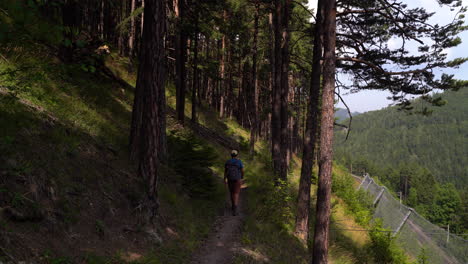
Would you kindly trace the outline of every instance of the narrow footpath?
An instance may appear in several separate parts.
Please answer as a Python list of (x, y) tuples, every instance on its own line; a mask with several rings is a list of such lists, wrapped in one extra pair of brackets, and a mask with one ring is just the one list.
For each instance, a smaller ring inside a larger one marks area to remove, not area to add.
[(231, 211), (230, 200), (228, 191), (226, 191), (226, 200), (223, 212), (221, 214), (216, 220), (212, 231), (207, 239), (195, 253), (190, 264), (233, 264), (234, 256), (242, 252), (240, 240), (243, 225), (246, 214), (247, 187), (243, 184), (240, 196), (239, 215), (233, 217)]

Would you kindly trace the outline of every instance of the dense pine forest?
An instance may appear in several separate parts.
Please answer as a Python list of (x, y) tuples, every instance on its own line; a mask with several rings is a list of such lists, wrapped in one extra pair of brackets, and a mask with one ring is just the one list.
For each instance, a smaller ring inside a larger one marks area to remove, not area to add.
[(432, 96), (439, 99), (445, 104), (441, 107), (430, 106), (425, 101), (420, 99), (413, 103), (413, 111), (405, 114), (398, 110), (398, 107), (390, 107), (377, 111), (368, 112), (354, 118), (352, 124), (352, 131), (347, 141), (344, 141), (347, 131), (337, 131), (335, 146), (336, 159), (357, 174), (369, 173), (378, 178), (396, 194), (400, 192), (403, 200), (433, 222), (443, 226), (451, 225), (459, 233), (465, 233), (468, 227), (466, 198), (468, 177), (465, 165), (468, 161), (468, 144), (466, 140), (468, 131), (467, 117), (468, 111), (467, 105), (468, 93), (466, 89), (456, 91), (450, 91)]
[[(349, 149), (339, 149), (343, 128), (352, 132), (350, 142), (358, 134), (379, 139), (373, 142), (367, 138), (352, 146), (352, 152), (364, 147), (370, 156), (384, 155), (382, 146), (377, 155), (369, 151), (388, 134), (394, 136), (388, 163), (372, 165), (377, 176), (397, 192), (404, 177), (404, 202), (421, 209), (428, 218), (442, 225), (451, 223), (459, 233), (466, 229), (466, 215), (461, 215), (463, 189), (466, 185), (465, 150), (457, 152), (465, 139), (451, 134), (453, 122), (462, 133), (466, 122), (461, 106), (467, 83), (441, 71), (457, 68), (468, 60), (462, 57), (449, 60), (446, 51), (461, 44), (460, 33), (466, 30), (464, 15), (467, 10), (460, 0), (436, 1), (455, 12), (450, 23), (440, 26), (429, 21), (432, 15), (423, 8), (412, 9), (400, 0), (358, 1), (319, 0), (315, 7), (305, 0), (84, 0), (0, 0), (0, 262), (79, 263), (428, 263), (423, 248), (419, 255), (410, 255), (395, 242), (396, 230), (386, 230), (379, 221), (372, 220), (373, 206), (365, 192), (356, 190), (359, 184), (347, 170), (372, 172), (371, 158), (348, 154)], [(390, 91), (399, 110), (390, 109), (389, 114), (403, 118), (372, 134), (360, 132), (362, 119), (375, 124), (369, 115), (357, 116), (351, 128), (336, 121), (334, 104), (348, 88), (354, 91), (370, 89)], [(225, 162), (233, 150), (238, 151), (245, 165), (240, 214), (226, 215), (228, 188), (223, 181)], [(442, 144), (435, 153), (416, 150), (422, 136), (409, 140), (410, 127), (418, 127), (435, 126), (429, 138)], [(392, 173), (380, 173), (381, 166), (399, 165), (404, 158), (409, 176), (402, 177), (403, 167), (391, 167)], [(435, 91), (460, 90), (441, 100), (427, 95)], [(403, 126), (408, 141), (398, 139), (396, 130)], [(432, 115), (440, 121), (427, 121), (432, 106), (441, 106)], [(411, 102), (406, 95), (422, 95), (423, 102)], [(425, 161), (431, 155), (444, 156), (437, 160)], [(450, 169), (441, 167), (448, 159)], [(342, 75), (353, 81), (342, 82)], [(400, 45), (389, 45), (391, 39)]]

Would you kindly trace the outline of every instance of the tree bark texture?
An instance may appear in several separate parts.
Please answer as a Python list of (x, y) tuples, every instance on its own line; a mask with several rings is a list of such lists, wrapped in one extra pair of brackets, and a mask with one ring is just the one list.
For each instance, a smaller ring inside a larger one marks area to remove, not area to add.
[(259, 125), (258, 124), (258, 103), (259, 97), (258, 92), (257, 69), (257, 44), (259, 21), (259, 5), (258, 1), (255, 5), (254, 24), (254, 28), (252, 54), (252, 75), (251, 86), (252, 90), (251, 103), (251, 120), (252, 126), (251, 124), (250, 146), (249, 151), (250, 149), (250, 155), (255, 155), (255, 145), (256, 137)]
[(130, 28), (128, 38), (128, 54), (131, 60), (134, 55), (135, 34), (135, 19), (133, 15), (131, 14), (135, 11), (136, 5), (136, 0), (131, 0), (131, 4), (130, 13), (131, 16), (130, 21)]
[[(220, 118), (224, 118), (225, 114), (225, 106), (226, 102), (225, 101), (226, 99), (225, 92), (227, 88), (225, 77), (226, 52), (226, 35), (223, 35), (221, 42), (220, 70), (219, 95), (219, 116)], [(224, 10), (223, 15), (223, 20), (226, 21), (227, 17), (227, 12), (228, 11)]]
[(197, 15), (195, 24), (194, 45), (193, 69), (192, 93), (192, 114), (191, 118), (192, 122), (196, 122), (197, 120), (197, 92), (199, 84), (199, 80), (198, 61), (198, 45), (199, 41), (198, 36), (199, 35), (198, 30), (198, 15)]
[(280, 166), (281, 137), (281, 67), (281, 45), (282, 41), (281, 30), (281, 19), (282, 7), (281, 0), (275, 0), (275, 8), (273, 16), (274, 44), (274, 49), (273, 56), (274, 60), (273, 69), (272, 103), (271, 131), (272, 139), (272, 154), (273, 166), (275, 177), (279, 178), (281, 169)]
[(147, 1), (145, 9), (145, 20), (143, 29), (142, 50), (140, 57), (140, 65), (138, 71), (135, 100), (132, 116), (132, 136), (131, 140), (132, 144), (137, 144), (135, 149), (138, 153), (138, 175), (145, 180), (147, 188), (145, 198), (143, 201), (143, 213), (146, 225), (152, 223), (157, 213), (158, 207), (158, 200), (157, 187), (160, 159), (165, 151), (165, 111), (165, 104), (166, 57), (165, 50), (166, 16), (166, 6), (164, 0), (157, 1)]
[(319, 0), (317, 9), (316, 22), (314, 30), (313, 62), (312, 63), (311, 82), (306, 123), (306, 130), (304, 136), (301, 174), (298, 195), (298, 202), (295, 229), (296, 234), (301, 240), (308, 241), (310, 221), (309, 219), (310, 213), (310, 201), (311, 179), (314, 163), (314, 155), (316, 143), (318, 126), (318, 115), (321, 78), (321, 62), (323, 50), (322, 40), (323, 12), (323, 2)]
[(274, 23), (275, 47), (274, 54), (275, 62), (272, 108), (272, 151), (273, 165), (275, 174), (279, 179), (286, 180), (288, 168), (287, 163), (287, 155), (289, 147), (288, 140), (288, 95), (289, 85), (288, 81), (289, 63), (289, 40), (290, 38), (288, 25), (290, 16), (291, 0), (275, 0), (275, 12), (273, 17)]
[(321, 0), (324, 7), (324, 25), (323, 29), (324, 35), (324, 54), (323, 77), (322, 106), (320, 141), (319, 173), (317, 197), (315, 231), (314, 235), (313, 254), (312, 264), (324, 264), (328, 263), (329, 224), (330, 218), (331, 180), (332, 173), (333, 143), (334, 109), (335, 76), (336, 66), (336, 57), (335, 53), (336, 43), (336, 0)]
[(187, 36), (184, 28), (185, 10), (184, 0), (178, 0), (175, 8), (176, 10), (177, 26), (177, 30), (175, 42), (176, 72), (175, 80), (176, 88), (176, 104), (177, 118), (180, 123), (184, 124), (185, 114), (185, 105), (186, 83), (186, 66), (187, 44)]

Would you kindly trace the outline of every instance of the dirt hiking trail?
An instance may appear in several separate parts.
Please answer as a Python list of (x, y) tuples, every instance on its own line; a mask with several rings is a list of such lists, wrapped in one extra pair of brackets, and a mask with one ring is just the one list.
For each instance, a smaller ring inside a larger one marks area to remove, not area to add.
[(234, 256), (241, 252), (241, 248), (240, 237), (242, 232), (242, 228), (246, 214), (246, 191), (247, 187), (243, 185), (240, 193), (239, 212), (238, 216), (232, 216), (231, 205), (228, 191), (226, 189), (226, 200), (224, 209), (215, 221), (211, 233), (203, 244), (195, 253), (190, 264), (230, 264), (234, 261)]

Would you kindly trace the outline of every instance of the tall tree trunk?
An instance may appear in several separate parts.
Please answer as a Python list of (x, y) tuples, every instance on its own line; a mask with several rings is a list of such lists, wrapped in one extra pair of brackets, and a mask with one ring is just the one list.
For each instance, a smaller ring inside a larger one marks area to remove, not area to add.
[[(220, 73), (219, 92), (220, 90), (219, 97), (219, 116), (220, 118), (224, 118), (225, 112), (225, 106), (226, 102), (225, 101), (226, 99), (225, 92), (227, 88), (225, 77), (226, 52), (226, 35), (223, 35), (221, 42), (221, 52), (220, 69)], [(227, 11), (225, 10), (224, 9), (223, 16), (224, 21), (226, 21), (227, 17)]]
[[(274, 125), (272, 120), (273, 116), (274, 87), (276, 72), (275, 48), (276, 42), (269, 47), (269, 54), (270, 70), (268, 88), (269, 86), (269, 92), (268, 101), (270, 110), (268, 116), (269, 143), (272, 154), (273, 167), (275, 166), (273, 146), (273, 135), (272, 133), (276, 125)], [(270, 11), (268, 18), (269, 30), (269, 35), (271, 39), (275, 39), (275, 21), (273, 11)], [(270, 8), (273, 10), (273, 6)]]
[[(136, 1), (137, 0), (131, 0), (130, 17), (131, 15), (130, 22), (130, 28), (128, 36), (128, 54), (130, 58), (131, 63), (132, 62), (134, 54), (135, 33), (135, 19), (132, 13), (135, 11)], [(132, 67), (132, 63), (129, 64), (131, 64), (130, 67)]]
[(224, 118), (224, 114), (226, 106), (225, 105), (225, 101), (226, 97), (225, 94), (227, 90), (225, 76), (225, 62), (226, 54), (225, 56), (226, 44), (226, 36), (223, 36), (222, 40), (221, 41), (221, 60), (219, 63), (219, 77), (221, 80), (219, 84), (220, 86), (219, 109), (219, 118)]
[[(248, 60), (246, 60), (243, 65), (242, 70), (241, 86), (242, 88), (239, 93), (238, 105), (241, 109), (240, 110), (240, 124), (244, 127), (249, 127), (253, 124), (250, 119), (249, 111), (252, 108), (247, 104), (251, 102), (250, 98), (251, 96), (250, 91), (251, 79), (249, 75), (251, 70), (250, 65)], [(240, 68), (242, 61), (240, 58), (239, 63)]]
[(280, 177), (280, 162), (281, 140), (281, 70), (281, 63), (282, 59), (281, 48), (282, 41), (281, 28), (282, 0), (275, 0), (275, 10), (273, 15), (274, 33), (274, 62), (272, 94), (272, 112), (271, 123), (272, 145), (272, 154), (273, 166), (275, 177)]
[(183, 27), (183, 22), (185, 18), (185, 9), (184, 0), (178, 0), (175, 6), (175, 13), (177, 20), (177, 30), (175, 44), (176, 74), (175, 78), (176, 90), (176, 106), (177, 118), (180, 123), (184, 124), (185, 114), (185, 104), (186, 82), (186, 66), (187, 44), (187, 36), (184, 28)]
[[(122, 31), (123, 30), (119, 30), (118, 39), (118, 45), (119, 55), (124, 56), (125, 45), (124, 42), (124, 35)], [(124, 0), (122, 0), (120, 1), (119, 16), (118, 18), (120, 22), (121, 21), (125, 18), (126, 14), (126, 1)]]
[[(203, 94), (205, 93), (206, 87), (205, 83), (206, 81), (206, 76), (205, 71), (199, 71), (198, 85), (197, 90), (197, 104), (200, 109), (202, 105)], [(200, 52), (204, 53), (204, 55), (207, 60), (208, 56), (207, 47), (207, 43), (209, 40), (208, 38), (202, 35)]]
[(257, 120), (258, 118), (258, 102), (259, 98), (258, 93), (257, 68), (257, 43), (259, 20), (259, 4), (257, 1), (255, 4), (254, 27), (252, 55), (252, 68), (251, 85), (252, 89), (251, 100), (252, 98), (251, 105), (251, 116), (250, 121), (251, 119), (250, 144), (250, 155), (254, 155), (255, 151), (255, 145), (256, 137), (259, 125)]
[(101, 40), (104, 40), (104, 3), (105, 5), (104, 0), (101, 0), (100, 6), (99, 27), (99, 33)]
[(280, 15), (282, 18), (280, 22), (281, 30), (281, 44), (280, 48), (281, 56), (280, 70), (281, 74), (279, 86), (281, 91), (280, 92), (281, 111), (280, 114), (281, 125), (280, 144), (280, 178), (284, 180), (287, 178), (288, 166), (287, 158), (290, 146), (289, 141), (289, 124), (288, 112), (289, 78), (289, 42), (290, 38), (289, 29), (289, 24), (291, 4), (291, 0), (278, 0), (285, 6), (282, 6)]
[(245, 70), (242, 70), (241, 65), (241, 60), (239, 60), (239, 66), (238, 64), (239, 72), (239, 77), (240, 83), (238, 91), (237, 102), (237, 120), (240, 125), (243, 126), (244, 108), (244, 94), (246, 79)]
[(147, 193), (143, 201), (143, 213), (145, 224), (153, 224), (158, 208), (158, 199), (157, 186), (161, 153), (164, 153), (165, 127), (165, 90), (166, 68), (165, 46), (166, 14), (165, 10), (166, 6), (164, 0), (158, 1), (148, 1), (145, 11), (146, 19), (144, 24), (142, 44), (142, 51), (140, 54), (140, 65), (138, 71), (135, 100), (132, 117), (132, 133), (131, 143), (136, 145), (138, 153), (138, 173), (146, 182)]
[[(142, 39), (143, 34), (144, 18), (144, 11), (141, 16), (141, 23), (140, 27), (141, 37)], [(141, 0), (141, 5), (144, 10), (145, 7), (145, 0)]]
[(335, 74), (336, 68), (336, 58), (335, 54), (336, 42), (336, 0), (321, 0), (324, 4), (324, 25), (323, 29), (324, 35), (324, 53), (323, 76), (322, 109), (321, 121), (319, 173), (317, 197), (315, 231), (314, 236), (313, 259), (312, 264), (324, 264), (328, 263), (329, 226), (330, 216), (331, 180), (332, 173), (333, 143), (334, 109)]
[(196, 122), (197, 120), (197, 111), (196, 113), (197, 105), (197, 95), (199, 74), (198, 67), (198, 41), (199, 43), (198, 36), (198, 15), (196, 15), (195, 29), (194, 40), (194, 48), (193, 67), (193, 71), (192, 92), (192, 114), (191, 118), (192, 122)]
[(297, 88), (294, 104), (295, 111), (294, 122), (293, 130), (292, 135), (293, 133), (292, 142), (292, 147), (294, 154), (298, 154), (299, 149), (300, 135), (300, 121), (301, 123), (300, 116), (302, 115), (301, 110), (301, 102), (302, 98), (301, 97), (302, 93), (301, 92), (302, 88)]
[(227, 69), (227, 75), (228, 73), (227, 82), (227, 88), (225, 91), (225, 116), (232, 118), (233, 114), (233, 110), (236, 102), (234, 92), (234, 77), (233, 79), (234, 71), (234, 53), (235, 43), (232, 43), (228, 42), (229, 48), (227, 55), (226, 61), (228, 66)]
[[(287, 143), (288, 141), (287, 156), (286, 162), (288, 169), (290, 164), (290, 160), (292, 159), (293, 153), (293, 136), (294, 136), (293, 132), (294, 120), (294, 115), (290, 114), (288, 118), (288, 126)], [(287, 104), (290, 105), (294, 105), (295, 99), (295, 92), (294, 85), (295, 81), (294, 74), (290, 74), (289, 83), (288, 88), (289, 86), (288, 100)], [(294, 108), (290, 109), (294, 111)]]
[(309, 219), (310, 213), (310, 201), (311, 179), (314, 162), (314, 157), (318, 128), (318, 116), (321, 74), (321, 63), (323, 47), (322, 48), (323, 6), (323, 2), (319, 0), (317, 10), (316, 21), (314, 31), (313, 61), (312, 66), (310, 92), (304, 138), (302, 164), (300, 181), (298, 195), (298, 202), (295, 228), (295, 232), (298, 237), (304, 241), (308, 241), (310, 221)]
[(289, 147), (288, 126), (288, 95), (289, 85), (288, 81), (289, 63), (289, 41), (290, 37), (288, 28), (289, 24), (291, 4), (291, 0), (275, 0), (274, 27), (275, 42), (274, 49), (274, 80), (273, 87), (272, 110), (272, 155), (274, 171), (277, 178), (286, 180), (288, 168), (287, 163), (287, 155)]

